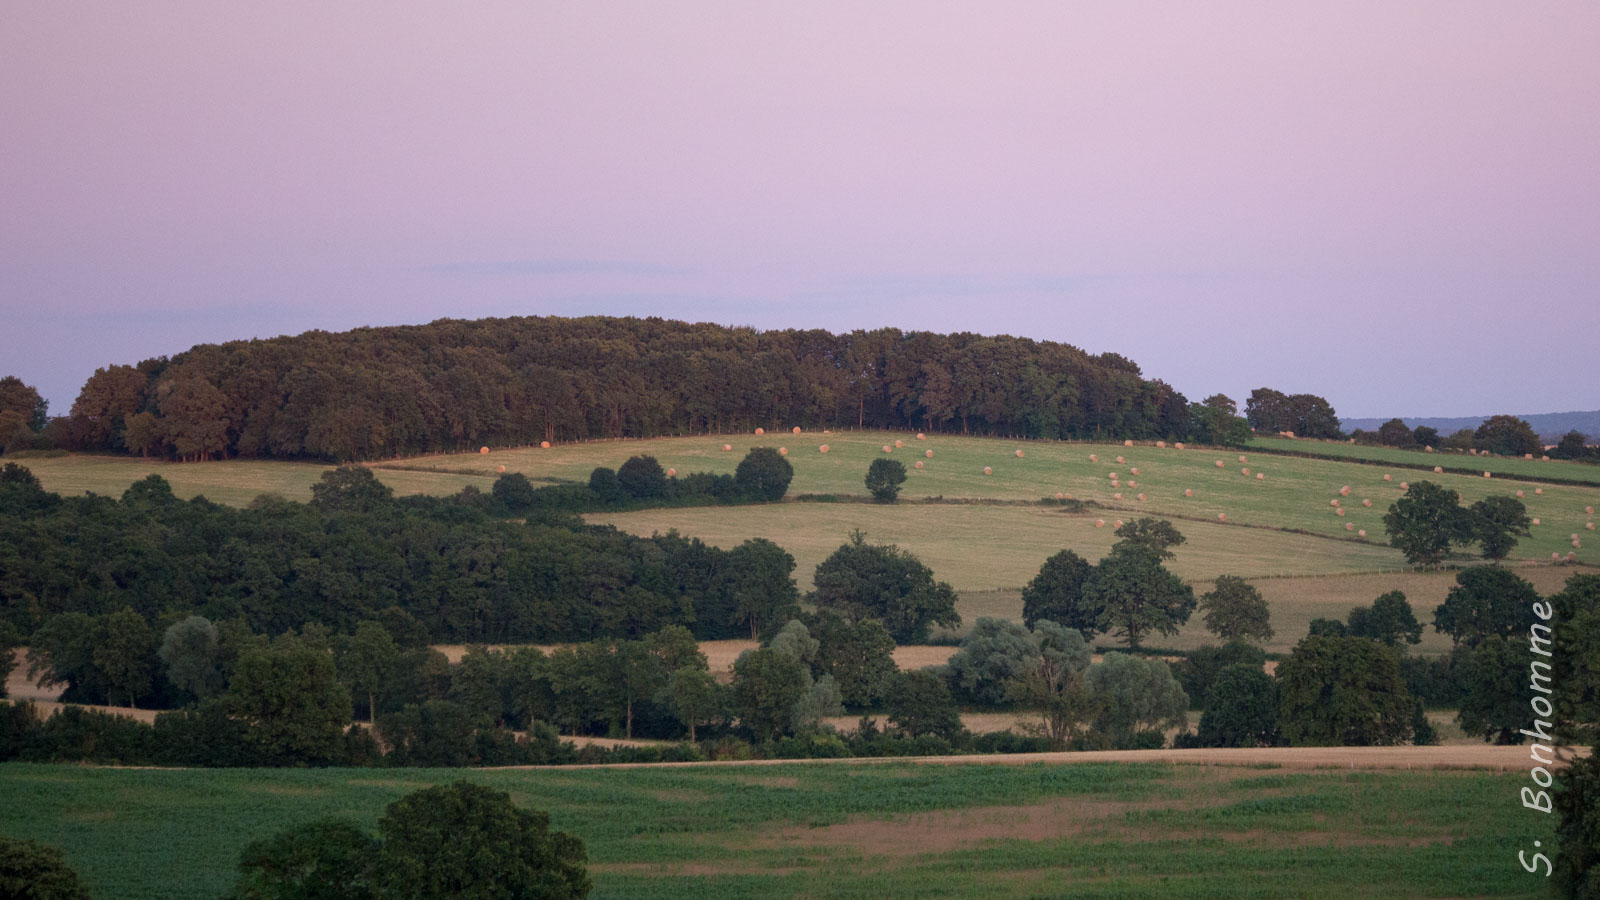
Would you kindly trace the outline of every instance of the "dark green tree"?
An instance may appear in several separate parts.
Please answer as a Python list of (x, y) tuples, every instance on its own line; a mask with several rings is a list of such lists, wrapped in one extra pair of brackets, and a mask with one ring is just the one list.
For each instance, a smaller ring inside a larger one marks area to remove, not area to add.
[(721, 717), (726, 706), (725, 689), (706, 668), (689, 665), (676, 669), (670, 676), (664, 689), (664, 699), (676, 718), (688, 729), (690, 742), (697, 740), (697, 727), (701, 724), (717, 720)]
[(533, 897), (563, 900), (587, 897), (593, 887), (585, 869), (586, 853), (581, 839), (549, 828), (548, 814), (516, 808), (508, 793), (463, 781), (415, 792), (389, 805), (378, 824), (382, 842), (374, 869), (379, 897), (401, 900), (429, 900), (449, 898)]
[(1439, 432), (1432, 427), (1419, 425), (1412, 431), (1412, 445), (1420, 447), (1439, 446), (1440, 442)]
[(1115, 534), (1121, 540), (1117, 543), (1144, 546), (1153, 551), (1163, 560), (1171, 560), (1176, 556), (1169, 548), (1183, 544), (1187, 540), (1169, 521), (1156, 519), (1152, 517), (1143, 517), (1124, 524), (1116, 529)]
[(629, 458), (617, 470), (616, 479), (621, 488), (631, 497), (638, 499), (655, 499), (665, 495), (667, 487), (667, 477), (663, 468), (654, 457), (641, 455)]
[(1582, 460), (1594, 454), (1587, 445), (1587, 437), (1582, 433), (1575, 430), (1566, 433), (1548, 453), (1554, 459)]
[(319, 482), (312, 486), (312, 506), (328, 510), (350, 510), (362, 512), (369, 512), (392, 501), (394, 490), (378, 480), (372, 470), (364, 466), (343, 466), (323, 473)]
[(1216, 579), (1214, 589), (1200, 597), (1198, 608), (1204, 611), (1204, 623), (1206, 628), (1225, 642), (1240, 640), (1255, 640), (1263, 642), (1271, 639), (1274, 633), (1270, 625), (1270, 611), (1267, 603), (1256, 588), (1241, 577), (1223, 574)]
[(15, 665), (15, 651), (21, 642), (20, 635), (12, 625), (4, 620), (0, 620), (0, 699), (8, 697), (6, 683)]
[(1491, 417), (1476, 429), (1473, 435), (1473, 447), (1481, 451), (1486, 450), (1499, 455), (1516, 456), (1540, 453), (1542, 446), (1538, 436), (1526, 421), (1510, 415), (1497, 415)]
[(328, 818), (295, 825), (271, 837), (250, 842), (241, 852), (238, 865), (241, 877), (228, 897), (232, 900), (374, 900), (373, 869), (379, 844), (347, 819)]
[[(1590, 900), (1600, 896), (1600, 753), (1591, 748), (1589, 755), (1574, 760), (1562, 773), (1553, 795), (1553, 805), (1559, 815), (1556, 846), (1551, 854), (1551, 877), (1560, 896), (1574, 900)], [(1530, 858), (1535, 867), (1532, 871), (1538, 872), (1538, 860)]]
[(275, 764), (286, 765), (316, 763), (336, 759), (343, 745), (344, 730), (352, 715), (348, 691), (337, 682), (332, 654), (304, 647), (296, 648), (247, 650), (240, 656), (223, 701), (231, 716), (247, 725), (249, 737)]
[(1469, 509), (1471, 534), (1481, 544), (1483, 558), (1497, 562), (1508, 556), (1517, 543), (1519, 537), (1531, 536), (1531, 520), (1523, 503), (1513, 496), (1497, 495), (1475, 502)]
[(1124, 637), (1130, 648), (1137, 648), (1144, 636), (1151, 632), (1173, 636), (1198, 606), (1192, 588), (1162, 566), (1159, 554), (1148, 546), (1119, 542), (1108, 556), (1095, 566), (1083, 589), (1085, 603), (1102, 610), (1097, 623), (1101, 630)]
[(1415, 446), (1415, 437), (1413, 431), (1400, 418), (1394, 418), (1381, 425), (1378, 430), (1379, 441), (1385, 445), (1396, 447), (1410, 447)]
[(58, 849), (32, 841), (0, 836), (0, 897), (22, 900), (89, 900), (90, 895), (76, 874), (67, 864), (64, 856)]
[(954, 740), (963, 729), (960, 711), (945, 682), (931, 672), (916, 670), (897, 673), (889, 680), (885, 697), (885, 705), (889, 722), (904, 733), (913, 737), (928, 734), (939, 736), (947, 740)]
[(522, 512), (531, 507), (535, 501), (535, 489), (527, 477), (519, 472), (509, 472), (498, 476), (491, 488), (491, 495), (507, 509), (513, 512)]
[(1192, 708), (1204, 710), (1209, 702), (1209, 692), (1223, 670), (1239, 664), (1262, 671), (1267, 660), (1265, 651), (1257, 645), (1235, 640), (1220, 646), (1211, 645), (1198, 647), (1173, 664), (1173, 672), (1191, 701)]
[(1099, 632), (1098, 610), (1085, 607), (1083, 603), (1083, 587), (1093, 569), (1093, 565), (1072, 550), (1062, 550), (1047, 559), (1036, 576), (1022, 590), (1024, 623), (1030, 628), (1039, 620), (1047, 620), (1080, 630), (1088, 638)]
[(1092, 657), (1081, 633), (1046, 621), (1039, 622), (1041, 631), (1034, 636), (1041, 650), (1027, 667), (1018, 673), (1007, 683), (1005, 698), (1039, 714), (1041, 722), (1024, 728), (1048, 739), (1054, 749), (1065, 749), (1083, 740), (1085, 729), (1102, 713), (1106, 698), (1095, 694), (1088, 686), (1086, 674)]
[(1237, 664), (1223, 669), (1211, 685), (1197, 731), (1199, 745), (1209, 747), (1262, 747), (1275, 745), (1278, 741), (1278, 707), (1277, 688), (1274, 680), (1257, 665)]
[(790, 654), (769, 648), (761, 648), (742, 654), (734, 663), (732, 688), (734, 701), (742, 725), (761, 739), (773, 739), (791, 730), (796, 705), (800, 703), (812, 685), (807, 665)]
[(793, 467), (785, 457), (772, 448), (758, 447), (751, 449), (736, 467), (734, 479), (740, 493), (752, 499), (771, 502), (781, 500), (786, 493), (793, 476)]
[(795, 565), (794, 557), (772, 541), (764, 538), (749, 538), (728, 553), (725, 579), (726, 589), (731, 593), (733, 601), (732, 623), (748, 626), (751, 639), (756, 639), (765, 627), (792, 615), (798, 609), (799, 593), (792, 575)]
[(597, 467), (591, 472), (588, 484), (589, 490), (601, 504), (609, 505), (623, 503), (629, 499), (629, 494), (623, 487), (616, 472), (607, 467)]
[(816, 664), (820, 672), (833, 676), (845, 705), (857, 708), (866, 707), (879, 699), (898, 670), (893, 658), (895, 642), (881, 622), (874, 619), (853, 621), (829, 612), (822, 612), (808, 620), (808, 630), (819, 642)]
[(1600, 575), (1580, 574), (1569, 577), (1561, 592), (1549, 597), (1550, 622), (1539, 619), (1530, 628), (1531, 638), (1548, 637), (1540, 628), (1553, 624), (1554, 642), (1553, 671), (1557, 726), (1569, 742), (1595, 744), (1600, 736)]
[(1448, 555), (1453, 545), (1471, 540), (1471, 518), (1461, 507), (1456, 493), (1429, 481), (1420, 481), (1410, 485), (1405, 495), (1393, 503), (1383, 518), (1391, 546), (1399, 549), (1412, 564), (1436, 566)]
[(1509, 570), (1492, 566), (1477, 566), (1461, 570), (1456, 577), (1457, 585), (1448, 591), (1445, 602), (1434, 610), (1434, 627), (1437, 632), (1450, 634), (1455, 645), (1474, 644), (1486, 636), (1512, 637), (1526, 634), (1533, 619), (1532, 605), (1541, 599), (1532, 585)]
[(215, 696), (225, 686), (221, 669), (221, 647), (217, 627), (203, 616), (191, 616), (167, 628), (165, 632), (157, 655), (165, 665), (167, 678), (175, 686), (203, 700)]
[(1370, 607), (1355, 607), (1348, 615), (1346, 633), (1351, 636), (1371, 638), (1392, 647), (1398, 647), (1402, 641), (1411, 644), (1420, 643), (1422, 629), (1403, 591), (1390, 591), (1378, 597)]
[(127, 606), (103, 618), (96, 629), (98, 633), (92, 651), (92, 659), (106, 679), (108, 699), (114, 703), (120, 700), (130, 706), (136, 706), (138, 698), (151, 690), (155, 674), (154, 659), (155, 635), (144, 618)]
[(896, 501), (901, 486), (906, 479), (907, 475), (905, 466), (897, 460), (879, 457), (870, 464), (865, 477), (865, 486), (876, 502), (883, 503), (892, 503)]
[(1474, 643), (1456, 647), (1451, 656), (1451, 674), (1462, 691), (1457, 720), (1463, 731), (1497, 744), (1520, 744), (1523, 740), (1522, 730), (1529, 727), (1529, 664), (1531, 656), (1526, 638), (1513, 639), (1498, 635), (1486, 635)]
[(378, 621), (365, 621), (358, 624), (354, 634), (336, 642), (335, 664), (339, 679), (354, 697), (366, 697), (369, 721), (375, 721), (380, 709), (380, 699), (389, 695), (397, 686), (403, 663), (402, 651), (388, 631)]
[(1276, 674), (1279, 691), (1279, 724), (1282, 732), (1294, 745), (1351, 746), (1394, 745), (1410, 739), (1413, 703), (1400, 672), (1398, 651), (1370, 639), (1353, 637), (1309, 636), (1298, 643), (1290, 657), (1280, 662)]
[(970, 702), (985, 705), (998, 705), (1006, 699), (1010, 683), (1038, 665), (1041, 655), (1038, 638), (1023, 626), (1013, 621), (994, 617), (978, 618), (948, 662), (949, 677), (956, 694)]
[(19, 426), (25, 427), (32, 432), (43, 431), (48, 421), (48, 404), (36, 390), (14, 375), (0, 376), (0, 434), (9, 434)]
[(818, 609), (834, 611), (851, 620), (879, 619), (898, 643), (917, 643), (925, 641), (932, 625), (959, 627), (960, 617), (955, 609), (956, 593), (949, 584), (935, 581), (931, 570), (910, 554), (892, 545), (868, 545), (859, 530), (850, 539), (817, 567), (813, 580), (816, 589), (810, 598)]

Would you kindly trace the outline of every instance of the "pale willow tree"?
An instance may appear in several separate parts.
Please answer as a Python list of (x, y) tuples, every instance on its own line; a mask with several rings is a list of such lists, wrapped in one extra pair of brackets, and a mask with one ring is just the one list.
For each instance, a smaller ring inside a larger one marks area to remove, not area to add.
[(1132, 747), (1142, 734), (1157, 733), (1166, 728), (1184, 728), (1187, 724), (1188, 698), (1165, 662), (1159, 659), (1112, 652), (1106, 654), (1102, 662), (1089, 668), (1086, 678), (1090, 692), (1101, 704), (1094, 722), (1095, 730), (1107, 736), (1115, 747)]
[(1026, 730), (1047, 738), (1054, 749), (1063, 750), (1081, 741), (1089, 724), (1103, 712), (1103, 699), (1095, 695), (1086, 682), (1085, 673), (1089, 668), (1092, 654), (1079, 631), (1041, 620), (1036, 627), (1033, 637), (1034, 654), (1029, 665), (1006, 683), (1006, 698), (1039, 713), (1041, 722), (1024, 726)]
[(221, 649), (217, 627), (203, 616), (191, 616), (167, 628), (157, 655), (165, 665), (168, 680), (176, 687), (192, 694), (201, 699), (208, 699), (221, 691), (224, 685), (221, 669)]

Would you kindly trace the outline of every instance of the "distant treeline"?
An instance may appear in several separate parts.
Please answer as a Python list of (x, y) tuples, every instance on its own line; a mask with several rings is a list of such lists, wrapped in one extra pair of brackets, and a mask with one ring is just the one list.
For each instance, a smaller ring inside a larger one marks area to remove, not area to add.
[(1162, 381), (1143, 379), (1136, 363), (1113, 353), (1095, 355), (1066, 344), (1011, 337), (880, 330), (835, 334), (820, 330), (763, 331), (656, 319), (530, 317), (458, 321), (201, 345), (173, 357), (102, 368), (87, 380), (65, 423), (65, 443), (78, 450), (109, 450), (187, 459), (241, 456), (353, 460), (553, 441), (741, 431), (762, 427), (847, 425), (1046, 438), (1093, 437), (1186, 439), (1191, 433), (1191, 408), (1184, 396)]

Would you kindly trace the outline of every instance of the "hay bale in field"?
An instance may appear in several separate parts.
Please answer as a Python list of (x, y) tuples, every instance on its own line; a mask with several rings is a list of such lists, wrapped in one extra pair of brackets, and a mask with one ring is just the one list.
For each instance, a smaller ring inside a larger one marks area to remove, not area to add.
[(1165, 441), (1157, 441), (1156, 446), (1163, 449), (1167, 446)]
[(1126, 447), (1132, 447), (1135, 443), (1130, 439), (1124, 441), (1123, 445)]
[(800, 426), (794, 426), (792, 429), (792, 433), (796, 435), (801, 434), (802, 430)]
[(1131, 474), (1136, 476), (1141, 473), (1139, 473), (1139, 469), (1137, 467), (1133, 467), (1129, 469)]
[(500, 465), (496, 467), (498, 473), (503, 473), (506, 471), (506, 467), (504, 465)]
[(823, 444), (819, 446), (819, 451), (825, 454), (829, 452), (830, 448), (828, 444)]
[(925, 458), (932, 458), (934, 455), (934, 451), (930, 449), (925, 451)]
[(1358, 536), (1364, 538), (1368, 535), (1365, 529), (1358, 530)]
[(1241, 467), (1241, 473), (1247, 476), (1251, 474), (1249, 467)]
[(1355, 527), (1353, 523), (1346, 523), (1345, 528), (1346, 532), (1351, 532), (1355, 530)]
[(1443, 470), (1441, 466), (1436, 466), (1433, 470), (1435, 474), (1442, 474)]
[(1174, 446), (1176, 450), (1185, 450), (1185, 442), (1176, 442)]
[(1525, 497), (1525, 490), (1518, 490), (1516, 493), (1516, 497), (1520, 499)]
[(826, 435), (831, 435), (831, 430), (827, 429), (824, 429), (823, 433), (826, 437)]
[(1364, 498), (1362, 502), (1363, 507), (1369, 508), (1372, 506), (1372, 502), (1370, 499)]
[(1127, 486), (1131, 488), (1137, 488), (1137, 481), (1131, 479), (1127, 482)]
[(924, 468), (924, 462), (919, 460), (914, 463), (914, 469), (920, 469)]
[(1227, 522), (1227, 517), (1225, 513), (1218, 513), (1218, 522)]
[(1541, 455), (1541, 461), (1548, 461), (1552, 458), (1547, 455), (1543, 455), (1542, 457)]
[(1541, 524), (1541, 520), (1539, 517), (1535, 517), (1531, 520), (1531, 524), (1536, 526)]
[(1542, 488), (1536, 488), (1535, 490), (1535, 494), (1538, 495), (1542, 495), (1542, 492), (1543, 494)]
[[(1145, 493), (1139, 493), (1136, 498), (1141, 501), (1145, 501), (1147, 498)], [(1592, 530), (1592, 523), (1591, 528)]]
[(1431, 453), (1434, 452), (1434, 448), (1430, 445), (1425, 445), (1425, 452)]
[(1579, 539), (1578, 533), (1574, 532), (1569, 537), (1570, 539), (1575, 541)]
[(1223, 468), (1225, 463), (1221, 460), (1216, 460), (1214, 465), (1218, 468)]
[(1351, 488), (1347, 485), (1342, 486), (1338, 493), (1342, 496), (1348, 496), (1351, 492)]
[(916, 440), (925, 440), (926, 438), (925, 433), (918, 432), (916, 436)]
[(1264, 473), (1257, 473), (1255, 477), (1258, 480), (1265, 480), (1265, 476)]
[(1116, 457), (1116, 461), (1119, 465), (1125, 463), (1125, 457), (1119, 455)]
[(1482, 473), (1482, 477), (1487, 479), (1492, 477), (1492, 473), (1489, 471), (1485, 471)]
[(1242, 454), (1238, 458), (1239, 462), (1243, 463), (1247, 462), (1247, 456)]
[(1108, 475), (1109, 479), (1114, 481), (1119, 478), (1119, 473), (1115, 472), (1109, 472)]
[(1386, 482), (1392, 482), (1393, 478), (1392, 474), (1384, 474), (1382, 479)]
[(542, 441), (539, 446), (543, 449), (549, 449), (551, 445), (549, 441)]
[(992, 467), (985, 466), (983, 470), (983, 474), (988, 475), (992, 475)]
[(1121, 492), (1113, 493), (1113, 499), (1117, 501), (1123, 500), (1123, 495)]
[(726, 444), (726, 443), (722, 445), (721, 450), (724, 452), (728, 452), (732, 450), (731, 444)]
[(765, 432), (763, 427), (758, 427), (754, 429), (754, 434), (758, 436), (763, 436)]
[(1018, 458), (1024, 458), (1024, 451), (1020, 449), (1015, 451), (1015, 456)]
[(1534, 455), (1530, 453), (1524, 453), (1524, 460), (1532, 460)]
[(882, 452), (887, 453), (891, 453), (892, 449), (890, 445), (884, 444), (881, 448)]
[(1401, 482), (1400, 486), (1401, 490), (1405, 491), (1409, 491), (1409, 482)]
[(1103, 519), (1096, 519), (1093, 527), (1102, 528), (1106, 525)]
[(487, 446), (481, 446), (479, 453), (485, 455), (491, 452)]
[(1561, 557), (1559, 552), (1552, 552), (1551, 557), (1552, 561), (1559, 561)]
[(1595, 523), (1591, 521), (1586, 523), (1585, 526), (1586, 530), (1594, 531), (1596, 528)]
[(1575, 539), (1571, 542), (1571, 546), (1580, 550), (1582, 545), (1580, 540)]
[(1064, 499), (1064, 496), (1062, 492), (1056, 492), (1055, 497), (1057, 501)]
[(1335, 514), (1340, 517), (1345, 516), (1345, 509), (1341, 508), (1335, 509)]
[(1576, 561), (1576, 554), (1569, 551), (1566, 556), (1566, 560), (1570, 563)]
[(1098, 462), (1098, 458), (1097, 454), (1090, 454), (1089, 458), (1091, 462)]
[(671, 477), (675, 476), (676, 472), (675, 473), (675, 468), (668, 468), (666, 471), (667, 476)]
[(1113, 522), (1113, 527), (1119, 529), (1124, 525), (1123, 520), (1118, 519)]
[(779, 450), (780, 455), (784, 455), (784, 456), (788, 455), (788, 451), (786, 447), (780, 447)]
[(1589, 515), (1594, 515), (1594, 506), (1585, 506), (1585, 513)]
[(1339, 507), (1340, 503), (1339, 499), (1330, 499), (1330, 506), (1335, 508)]
[(1191, 499), (1194, 495), (1192, 489), (1186, 489), (1184, 492), (1184, 496)]
[(897, 439), (894, 443), (895, 448), (898, 449), (903, 448), (904, 445), (902, 440)]

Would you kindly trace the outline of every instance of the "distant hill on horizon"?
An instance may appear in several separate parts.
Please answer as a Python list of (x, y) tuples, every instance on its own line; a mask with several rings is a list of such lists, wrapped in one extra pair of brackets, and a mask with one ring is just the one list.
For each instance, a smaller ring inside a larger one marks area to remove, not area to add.
[[(1554, 444), (1566, 433), (1575, 430), (1585, 434), (1591, 443), (1600, 437), (1600, 410), (1517, 415), (1529, 424), (1545, 443)], [(1476, 429), (1490, 416), (1462, 417), (1428, 417), (1400, 416), (1408, 427), (1428, 426), (1434, 428), (1444, 436), (1465, 428)], [(1341, 428), (1347, 432), (1359, 429), (1374, 431), (1392, 417), (1384, 418), (1341, 418)]]

